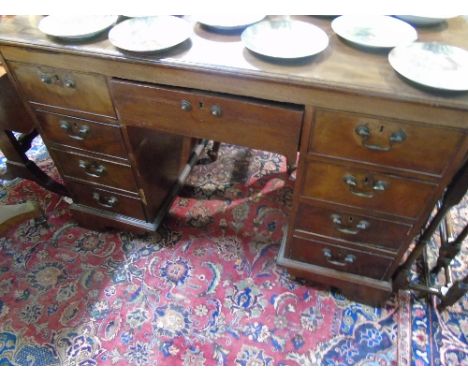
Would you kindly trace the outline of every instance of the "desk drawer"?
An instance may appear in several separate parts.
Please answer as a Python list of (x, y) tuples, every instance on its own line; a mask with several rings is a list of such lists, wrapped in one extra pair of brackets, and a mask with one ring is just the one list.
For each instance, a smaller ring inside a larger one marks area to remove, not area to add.
[(315, 126), (312, 133), (309, 147), (309, 151), (336, 157), (345, 158), (371, 163), (441, 175), (463, 139), (463, 134), (460, 130), (436, 127), (365, 117), (349, 113), (318, 110), (315, 117)]
[(290, 105), (247, 99), (239, 97), (223, 96), (196, 91), (185, 90), (132, 83), (124, 81), (111, 81), (111, 89), (120, 116), (126, 125), (131, 126), (149, 127), (168, 132), (192, 137), (213, 139), (217, 141), (226, 142), (274, 152), (280, 153), (295, 161), (298, 146), (303, 114), (302, 108)]
[(130, 165), (122, 164), (94, 157), (63, 152), (58, 150), (52, 149), (51, 154), (55, 161), (60, 167), (62, 171), (62, 175), (112, 187), (136, 193), (138, 191)]
[(89, 113), (114, 117), (115, 119), (115, 113), (111, 99), (109, 94), (105, 77), (95, 74), (84, 73), (72, 71), (45, 66), (28, 64), (10, 61), (9, 60), (8, 64), (21, 87), (27, 99), (31, 101), (47, 105), (77, 110)]
[(293, 236), (291, 242), (290, 251), (291, 255), (290, 258), (296, 260), (301, 261), (305, 263), (333, 269), (340, 271), (359, 275), (377, 279), (383, 279), (394, 260), (389, 257), (380, 256), (372, 253), (361, 251), (351, 250), (342, 246), (319, 241), (306, 239)]
[(436, 186), (430, 183), (402, 178), (381, 172), (365, 170), (353, 166), (332, 164), (315, 161), (307, 164), (306, 173), (302, 193), (304, 197), (372, 210), (395, 216), (417, 219), (427, 206), (433, 195)]
[(408, 224), (398, 223), (388, 220), (378, 219), (364, 215), (344, 212), (340, 208), (328, 207), (322, 207), (301, 203), (297, 211), (295, 226), (296, 229), (318, 234), (331, 238), (339, 239), (363, 245), (369, 245), (377, 247), (384, 248), (396, 253), (402, 244), (407, 238), (412, 226)]
[(118, 157), (126, 158), (127, 154), (124, 145), (119, 126), (98, 123), (72, 117), (38, 111), (36, 114), (41, 124), (43, 134), (46, 139), (52, 142), (91, 151)]
[(142, 220), (146, 220), (142, 202), (138, 197), (134, 197), (126, 194), (108, 190), (100, 187), (94, 187), (89, 185), (67, 180), (66, 183), (69, 190), (73, 198), (74, 202), (95, 208), (120, 214), (136, 218)]

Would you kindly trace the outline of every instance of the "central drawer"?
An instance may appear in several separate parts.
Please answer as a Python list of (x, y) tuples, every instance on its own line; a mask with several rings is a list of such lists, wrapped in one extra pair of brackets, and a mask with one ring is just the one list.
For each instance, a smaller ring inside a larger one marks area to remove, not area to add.
[(347, 165), (341, 165), (316, 161), (311, 161), (306, 166), (304, 183), (302, 193), (303, 197), (361, 208), (370, 211), (375, 211), (394, 216), (417, 219), (432, 198), (436, 185), (426, 182), (403, 178), (378, 171), (370, 170)]
[(295, 161), (298, 147), (303, 115), (303, 107), (283, 104), (183, 89), (140, 84), (119, 80), (111, 80), (111, 90), (120, 117), (127, 126), (151, 127), (159, 130), (191, 137), (205, 138), (283, 154), (291, 161)]

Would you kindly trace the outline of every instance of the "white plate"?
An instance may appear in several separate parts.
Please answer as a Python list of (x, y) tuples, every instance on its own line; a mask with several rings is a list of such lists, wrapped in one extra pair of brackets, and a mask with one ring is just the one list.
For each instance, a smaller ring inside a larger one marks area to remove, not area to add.
[(118, 16), (95, 15), (75, 16), (57, 16), (51, 15), (40, 20), (38, 27), (40, 31), (47, 35), (54, 37), (66, 39), (82, 39), (92, 37), (102, 32), (114, 24), (117, 20)]
[(192, 33), (192, 29), (189, 23), (179, 18), (172, 16), (151, 16), (149, 17), (134, 18), (126, 20), (112, 28), (109, 33), (109, 41), (116, 47), (127, 51), (138, 52), (150, 52), (164, 50), (175, 46), (183, 42), (189, 38)]
[(282, 20), (266, 20), (250, 26), (241, 34), (241, 38), (245, 46), (250, 50), (261, 55), (281, 59), (294, 59), (312, 56), (326, 49), (329, 43), (329, 39), (326, 33), (321, 29), (309, 23), (293, 20), (286, 19)]
[(389, 53), (388, 58), (391, 66), (400, 74), (404, 77), (416, 83), (433, 88), (444, 90), (457, 91), (464, 91), (468, 90), (468, 51), (457, 47), (435, 42), (417, 42), (406, 46), (400, 46), (395, 48)]
[(243, 28), (260, 21), (264, 19), (267, 15), (233, 15), (231, 14), (213, 15), (209, 15), (195, 16), (195, 19), (200, 23), (206, 26), (214, 29), (225, 30), (234, 30)]
[(146, 17), (157, 16), (153, 14), (127, 14), (125, 15), (120, 15), (126, 18), (135, 18)]
[(410, 25), (405, 22), (389, 16), (340, 16), (332, 21), (331, 26), (335, 33), (341, 37), (351, 42), (365, 47), (374, 48), (392, 48), (398, 45), (411, 43), (417, 39), (417, 31)]
[(396, 15), (394, 16), (412, 25), (417, 26), (432, 26), (437, 25), (451, 18), (457, 17), (457, 15)]

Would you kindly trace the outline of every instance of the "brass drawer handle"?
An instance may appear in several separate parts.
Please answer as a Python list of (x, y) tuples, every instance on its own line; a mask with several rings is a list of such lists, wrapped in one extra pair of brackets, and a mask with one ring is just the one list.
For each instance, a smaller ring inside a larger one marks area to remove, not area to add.
[(98, 193), (99, 192), (94, 191), (92, 195), (93, 199), (100, 205), (106, 208), (112, 208), (116, 206), (118, 202), (118, 198), (114, 196), (103, 196)]
[(342, 267), (350, 265), (354, 263), (357, 257), (351, 254), (340, 254), (336, 255), (332, 253), (332, 251), (328, 248), (323, 248), (322, 252), (327, 262), (328, 262), (336, 266)]
[(356, 223), (353, 228), (351, 219), (347, 219), (349, 224), (343, 223), (343, 217), (337, 214), (332, 214), (331, 219), (336, 229), (340, 232), (347, 234), (357, 235), (362, 231), (366, 230), (370, 227), (370, 223), (366, 220), (361, 220)]
[(70, 89), (74, 89), (76, 88), (76, 84), (73, 78), (68, 77), (61, 80), (59, 76), (57, 74), (45, 73), (41, 72), (43, 73), (39, 73), (39, 77), (40, 81), (46, 85), (54, 85), (63, 86)]
[(383, 146), (375, 144), (368, 143), (368, 141), (371, 137), (371, 131), (367, 125), (360, 125), (355, 128), (356, 134), (361, 137), (361, 144), (369, 150), (378, 151), (388, 152), (393, 148), (393, 144), (403, 142), (407, 136), (405, 132), (401, 129), (395, 132), (391, 133), (388, 138), (389, 142), (387, 146)]
[(180, 108), (184, 111), (190, 111), (192, 110), (192, 106), (190, 102), (190, 101), (183, 99), (180, 104)]
[(388, 187), (388, 182), (381, 180), (375, 180), (370, 176), (366, 177), (359, 183), (355, 176), (347, 174), (343, 177), (343, 181), (347, 184), (350, 192), (355, 195), (361, 197), (368, 198), (372, 198), (376, 195), (375, 191), (385, 191)]
[(106, 167), (103, 165), (95, 161), (91, 162), (79, 159), (79, 167), (83, 169), (87, 175), (91, 176), (92, 177), (100, 177), (106, 174)]
[(74, 89), (76, 86), (75, 81), (72, 79), (68, 79), (70, 78), (63, 80), (63, 85), (66, 87), (70, 89)]
[(49, 85), (57, 82), (59, 79), (57, 75), (54, 75), (46, 73), (41, 73), (39, 77), (40, 77), (41, 82), (47, 85)]
[(64, 120), (60, 120), (59, 123), (59, 127), (67, 132), (68, 136), (73, 139), (80, 140), (84, 140), (90, 132), (90, 127), (87, 125), (78, 125), (77, 123)]
[(222, 110), (221, 106), (217, 105), (212, 105), (210, 111), (211, 111), (211, 115), (215, 117), (221, 117), (222, 115)]

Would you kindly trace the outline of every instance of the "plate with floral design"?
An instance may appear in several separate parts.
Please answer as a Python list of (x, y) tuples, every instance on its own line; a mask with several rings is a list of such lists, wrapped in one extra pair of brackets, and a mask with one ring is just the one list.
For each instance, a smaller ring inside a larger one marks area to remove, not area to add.
[(418, 36), (416, 29), (404, 21), (388, 16), (350, 16), (345, 15), (334, 19), (331, 24), (333, 31), (339, 36), (348, 41), (361, 46), (369, 48), (392, 48), (398, 45), (407, 44), (416, 40)]
[(134, 52), (152, 52), (165, 50), (178, 45), (190, 38), (192, 31), (191, 25), (186, 21), (180, 18), (172, 16), (151, 16), (147, 17), (132, 18), (124, 21), (112, 28), (109, 33), (109, 41), (116, 47), (123, 50)]
[(434, 26), (442, 23), (452, 18), (457, 17), (457, 15), (449, 14), (442, 15), (442, 14), (437, 15), (433, 14), (422, 14), (418, 15), (396, 15), (394, 16), (414, 26), (421, 27), (425, 27)]
[(49, 36), (65, 39), (83, 39), (93, 37), (98, 34), (111, 27), (117, 20), (119, 16), (103, 15), (50, 15), (40, 20), (38, 27), (40, 31)]
[(258, 22), (264, 19), (267, 15), (253, 15), (239, 14), (241, 15), (233, 14), (224, 14), (216, 15), (209, 14), (205, 15), (201, 15), (195, 17), (198, 22), (203, 25), (212, 29), (223, 30), (227, 31), (241, 29)]
[(408, 45), (396, 47), (389, 53), (388, 58), (390, 64), (399, 74), (413, 82), (429, 87), (442, 90), (455, 91), (468, 91), (468, 51), (454, 46), (436, 42), (416, 42)]
[(327, 48), (329, 43), (329, 39), (326, 33), (318, 27), (312, 24), (295, 20), (293, 20), (289, 19), (270, 20), (266, 20), (252, 25), (245, 29), (241, 36), (242, 41), (245, 47), (258, 54), (269, 57), (279, 59), (296, 59), (303, 58), (315, 55), (321, 52)]

